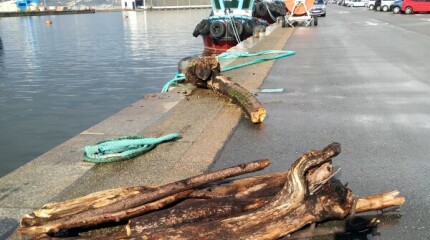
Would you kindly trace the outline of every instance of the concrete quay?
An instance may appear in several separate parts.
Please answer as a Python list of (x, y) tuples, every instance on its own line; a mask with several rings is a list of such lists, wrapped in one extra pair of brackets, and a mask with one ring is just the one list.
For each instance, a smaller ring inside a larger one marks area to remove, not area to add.
[[(81, 133), (0, 179), (0, 239), (20, 239), (14, 233), (21, 216), (41, 207), (48, 202), (59, 201), (82, 196), (93, 192), (120, 187), (144, 185), (151, 186), (163, 184), (206, 172), (244, 115), (240, 108), (211, 91), (196, 89), (188, 85), (177, 87), (165, 94), (157, 93), (150, 94), (114, 115)], [(82, 147), (104, 140), (129, 135), (142, 135), (156, 137), (178, 131), (183, 137), (179, 140), (162, 144), (148, 153), (129, 160), (106, 164), (94, 164), (83, 161)], [(264, 36), (249, 39), (235, 48), (238, 52), (246, 48), (250, 53), (269, 49), (282, 50), (293, 29), (272, 26)], [(274, 64), (270, 61), (231, 71), (225, 74), (252, 91), (258, 89)], [(236, 64), (247, 60), (238, 59), (226, 64)]]
[(57, 15), (61, 15), (80, 14), (86, 14), (95, 13), (95, 10), (93, 9), (88, 9), (84, 10), (74, 10), (54, 11), (42, 11), (22, 12), (0, 12), (0, 17), (13, 17), (38, 16)]

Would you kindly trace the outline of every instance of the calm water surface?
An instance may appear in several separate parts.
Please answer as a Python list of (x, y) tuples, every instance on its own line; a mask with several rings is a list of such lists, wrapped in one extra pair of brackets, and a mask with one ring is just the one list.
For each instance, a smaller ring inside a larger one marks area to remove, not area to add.
[[(4, 175), (129, 105), (149, 92), (159, 92), (164, 84), (176, 74), (178, 60), (184, 57), (202, 53), (203, 47), (201, 38), (193, 38), (192, 33), (196, 24), (210, 13), (210, 9), (194, 10), (132, 12), (118, 12), (77, 15), (7, 18), (0, 18), (0, 176)], [(49, 19), (53, 21), (52, 26), (44, 23)]]

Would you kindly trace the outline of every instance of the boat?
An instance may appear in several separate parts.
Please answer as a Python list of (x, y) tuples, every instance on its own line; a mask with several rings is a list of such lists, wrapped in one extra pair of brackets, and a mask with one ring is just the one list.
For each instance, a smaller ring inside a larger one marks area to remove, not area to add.
[(212, 10), (210, 16), (202, 20), (198, 23), (193, 32), (194, 37), (202, 36), (205, 50), (224, 51), (236, 45), (257, 32), (264, 32), (267, 26), (272, 23), (276, 22), (278, 17), (284, 17), (286, 13), (285, 3), (282, 1), (271, 1), (239, 0), (211, 0), (211, 4)]
[(285, 17), (287, 13), (287, 9), (284, 1), (277, 1), (279, 0), (271, 1), (267, 1), (257, 0), (254, 5), (254, 7), (253, 16), (259, 18), (266, 20), (269, 24), (275, 23), (279, 17)]
[(22, 12), (26, 12), (26, 11), (31, 9), (32, 10), (36, 10), (37, 5), (38, 7), (39, 1), (37, 0), (17, 0), (16, 2), (16, 6), (19, 11)]

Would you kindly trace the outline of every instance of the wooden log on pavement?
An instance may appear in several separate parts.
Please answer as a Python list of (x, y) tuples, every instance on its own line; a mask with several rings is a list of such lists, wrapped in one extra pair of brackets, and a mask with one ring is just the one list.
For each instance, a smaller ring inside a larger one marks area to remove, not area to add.
[[(65, 215), (60, 218), (51, 219), (48, 217), (38, 217), (34, 214), (26, 215), (21, 219), (21, 224), (17, 231), (18, 234), (25, 235), (35, 235), (47, 233), (54, 233), (66, 229), (81, 227), (88, 227), (103, 223), (116, 222), (134, 217), (144, 213), (158, 208), (188, 196), (193, 191), (186, 191), (206, 184), (222, 180), (231, 177), (263, 169), (270, 164), (270, 160), (264, 159), (253, 162), (239, 165), (196, 176), (155, 188), (151, 191), (140, 194), (131, 195), (125, 198), (107, 205), (98, 206), (88, 205), (88, 202), (81, 202), (87, 209), (76, 214)], [(149, 207), (145, 207), (145, 204), (149, 204), (154, 202), (154, 206)], [(61, 204), (53, 204), (61, 208)], [(160, 205), (156, 202), (160, 200)], [(89, 198), (80, 198), (84, 200)]]
[[(218, 219), (226, 218), (259, 208), (263, 206), (282, 188), (286, 180), (286, 171), (258, 176), (239, 179), (231, 182), (194, 191), (190, 196), (190, 199), (164, 210), (155, 212), (130, 219), (126, 229), (128, 236), (138, 236), (143, 230), (160, 227), (171, 227), (187, 223), (202, 221), (212, 221)], [(307, 176), (307, 180), (310, 188), (314, 188), (327, 176), (331, 175), (331, 163), (328, 162), (309, 172)]]
[(20, 226), (30, 226), (72, 215), (86, 211), (91, 209), (109, 205), (127, 198), (131, 196), (148, 192), (153, 191), (153, 188), (142, 186), (131, 187), (112, 189), (93, 193), (82, 197), (64, 201), (46, 204), (40, 209), (33, 211), (33, 213), (25, 215), (21, 220)]
[[(332, 178), (334, 174), (318, 174), (321, 165), (327, 163), (340, 152), (340, 144), (334, 143), (319, 151), (310, 151), (297, 160), (286, 173), (286, 182), (282, 188), (268, 203), (254, 211), (246, 212), (240, 215), (211, 221), (199, 221), (191, 223), (186, 223), (172, 227), (160, 227), (152, 229), (147, 229), (135, 235), (130, 231), (130, 238), (157, 239), (278, 239), (298, 230), (308, 224), (329, 219), (342, 219), (352, 212), (359, 212), (360, 198), (357, 202), (357, 208), (353, 209), (354, 199), (352, 192), (337, 180)], [(384, 207), (393, 205), (393, 199), (397, 199), (397, 204), (403, 204), (404, 200), (396, 195), (389, 193), (365, 199), (371, 204), (361, 204), (365, 210), (374, 210)], [(306, 176), (310, 171), (317, 176), (325, 176), (313, 182), (314, 187), (310, 188)], [(373, 203), (387, 202), (390, 204), (374, 204)], [(193, 211), (187, 214), (193, 215)], [(372, 206), (377, 208), (368, 208)]]
[(208, 87), (213, 90), (221, 94), (230, 98), (233, 102), (237, 103), (248, 116), (252, 123), (262, 123), (267, 115), (265, 109), (262, 105), (252, 93), (248, 91), (238, 84), (230, 80), (226, 77), (221, 75), (217, 75), (212, 78), (212, 80), (208, 81)]
[(236, 198), (199, 199), (188, 199), (170, 208), (137, 217), (130, 219), (126, 227), (127, 235), (130, 236), (137, 236), (145, 230), (163, 227), (173, 227), (178, 225), (200, 221), (210, 221), (228, 217), (233, 215), (262, 207), (270, 198)]
[(185, 72), (186, 81), (192, 83), (198, 87), (203, 88), (208, 88), (225, 96), (235, 103), (239, 105), (250, 119), (252, 123), (259, 123), (263, 122), (266, 116), (266, 110), (253, 94), (238, 84), (232, 81), (226, 77), (220, 74), (220, 65), (218, 61), (215, 57), (203, 57), (190, 61), (190, 62)]

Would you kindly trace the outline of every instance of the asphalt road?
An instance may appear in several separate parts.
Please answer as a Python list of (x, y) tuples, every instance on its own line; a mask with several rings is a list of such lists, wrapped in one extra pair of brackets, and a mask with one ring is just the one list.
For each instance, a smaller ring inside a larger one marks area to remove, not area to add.
[[(390, 219), (378, 229), (379, 236), (365, 235), (363, 239), (430, 239), (430, 59), (430, 14), (402, 15), (370, 11), (363, 8), (348, 8), (329, 4), (327, 17), (319, 19), (319, 27), (297, 27), (284, 49), (297, 51), (295, 56), (278, 60), (264, 82), (262, 88), (285, 88), (283, 93), (261, 93), (257, 96), (267, 108), (268, 116), (262, 125), (253, 125), (243, 118), (211, 168), (215, 169), (261, 158), (270, 158), (273, 163), (265, 172), (287, 169), (293, 161), (303, 153), (311, 149), (320, 149), (334, 141), (342, 143), (342, 153), (334, 159), (334, 165), (343, 168), (337, 178), (346, 183), (358, 197), (398, 189), (407, 200), (406, 204), (390, 215)], [(336, 235), (335, 239), (343, 238)]]

